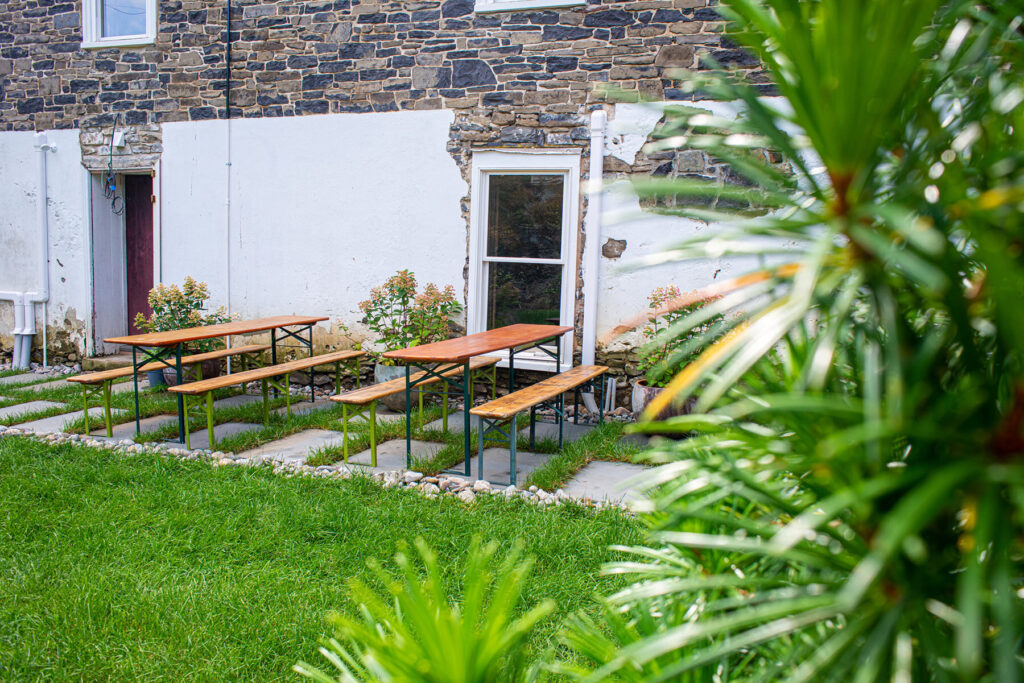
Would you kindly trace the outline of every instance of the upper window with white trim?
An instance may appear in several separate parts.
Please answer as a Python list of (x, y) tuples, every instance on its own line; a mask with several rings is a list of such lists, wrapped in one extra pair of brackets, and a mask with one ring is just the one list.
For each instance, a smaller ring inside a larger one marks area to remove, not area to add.
[(549, 9), (553, 9), (586, 5), (586, 0), (475, 0), (475, 12), (484, 13)]
[(156, 0), (83, 0), (83, 48), (94, 48), (145, 45), (154, 43), (156, 38), (157, 6)]

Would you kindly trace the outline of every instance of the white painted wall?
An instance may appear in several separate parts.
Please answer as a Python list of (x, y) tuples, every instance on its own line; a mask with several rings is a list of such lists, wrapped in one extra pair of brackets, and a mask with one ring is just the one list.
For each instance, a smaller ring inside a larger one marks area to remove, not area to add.
[[(50, 232), (50, 263), (49, 270), (51, 299), (48, 307), (48, 325), (76, 329), (73, 340), (84, 349), (85, 327), (90, 311), (87, 200), (87, 174), (81, 164), (78, 130), (55, 130), (46, 132), (49, 143), (56, 145), (57, 150), (47, 155), (47, 186)], [(0, 132), (0, 291), (39, 291), (43, 284), (40, 280), (40, 227), (37, 210), (38, 182), (38, 161), (33, 132)], [(13, 328), (13, 305), (9, 302), (0, 302), (0, 338), (10, 338)], [(41, 306), (36, 304), (37, 331), (42, 332)]]
[[(288, 314), (322, 314), (351, 323), (361, 317), (357, 304), (396, 270), (409, 267), (422, 283), (450, 284), (462, 293), (467, 235), (459, 204), (468, 189), (446, 147), (453, 114), (450, 110), (238, 120), (232, 121), (231, 210), (231, 311), (242, 317)], [(163, 281), (179, 282), (188, 274), (209, 283), (214, 305), (227, 304), (226, 228), (227, 125), (226, 121), (164, 125), (161, 190)]]

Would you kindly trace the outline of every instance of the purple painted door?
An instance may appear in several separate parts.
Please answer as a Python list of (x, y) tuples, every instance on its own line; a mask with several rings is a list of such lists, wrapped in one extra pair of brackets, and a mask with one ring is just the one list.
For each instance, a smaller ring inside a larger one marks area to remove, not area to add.
[(148, 294), (154, 284), (153, 224), (152, 177), (147, 175), (125, 175), (125, 218), (126, 240), (127, 304), (129, 333), (143, 332), (135, 326), (135, 318), (138, 313), (148, 316), (153, 312), (148, 303)]

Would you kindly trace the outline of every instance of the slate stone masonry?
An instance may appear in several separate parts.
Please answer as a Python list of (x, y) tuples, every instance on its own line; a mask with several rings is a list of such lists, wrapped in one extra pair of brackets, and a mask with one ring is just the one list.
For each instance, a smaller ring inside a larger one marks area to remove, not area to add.
[[(741, 53), (721, 41), (721, 18), (702, 0), (599, 1), (567, 9), (485, 14), (475, 12), (472, 0), (381, 2), (355, 0), (262, 2), (239, 0), (232, 9), (232, 115), (249, 117), (448, 108), (541, 107), (552, 117), (558, 144), (572, 143), (571, 118), (558, 119), (606, 96), (592, 86), (606, 83), (658, 99), (684, 97), (665, 76), (672, 67), (695, 67), (697, 51), (705, 49), (720, 62), (753, 66)], [(224, 117), (226, 13), (225, 0), (160, 0), (157, 43), (139, 48), (81, 49), (81, 1), (7, 0), (0, 9), (0, 131), (109, 126), (118, 112), (125, 126)], [(537, 134), (505, 124), (501, 140), (513, 144), (538, 144)]]

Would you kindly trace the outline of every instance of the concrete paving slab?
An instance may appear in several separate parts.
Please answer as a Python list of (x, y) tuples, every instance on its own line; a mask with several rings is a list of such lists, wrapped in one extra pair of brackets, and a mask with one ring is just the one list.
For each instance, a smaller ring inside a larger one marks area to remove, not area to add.
[[(171, 424), (177, 425), (177, 416), (165, 415), (159, 415), (141, 419), (139, 425), (142, 433), (155, 431), (161, 427)], [(112, 426), (112, 438), (120, 440), (134, 438), (136, 426), (134, 419), (132, 421)], [(90, 432), (93, 436), (101, 436), (106, 438), (106, 433), (105, 426)]]
[(22, 383), (42, 379), (43, 375), (29, 372), (21, 374), (0, 377), (0, 386), (5, 385)]
[[(566, 443), (578, 440), (593, 430), (594, 427), (590, 425), (580, 425), (574, 424), (570, 421), (565, 421), (563, 428), (563, 442)], [(535, 437), (537, 440), (550, 438), (557, 441), (559, 429), (557, 423), (541, 422), (537, 421), (535, 428)], [(529, 438), (529, 424), (527, 415), (527, 419), (523, 421), (526, 426), (520, 429), (519, 434), (520, 438)]]
[(0, 408), (0, 419), (18, 416), (33, 412), (45, 410), (60, 407), (65, 407), (65, 404), (48, 401), (31, 401), (27, 402)]
[[(464, 427), (464, 414), (461, 410), (449, 414), (448, 421), (448, 428), (450, 433), (455, 433), (462, 434)], [(426, 424), (423, 428), (441, 431), (443, 428), (443, 420), (440, 418), (432, 422)], [(475, 416), (471, 416), (471, 430), (475, 430), (479, 428), (479, 418)], [(416, 415), (414, 411), (414, 420)], [(404, 417), (402, 414), (398, 416)]]
[(569, 495), (579, 499), (586, 497), (596, 500), (631, 503), (640, 498), (635, 489), (623, 486), (631, 477), (650, 468), (635, 464), (616, 462), (593, 461), (580, 470), (562, 489)]
[[(481, 475), (478, 456), (473, 456), (470, 460), (470, 470), (472, 480), (483, 479), (496, 484), (507, 484), (511, 481), (510, 458), (510, 453), (508, 449), (500, 448), (486, 448), (483, 453), (483, 471)], [(516, 458), (517, 485), (523, 485), (528, 475), (533, 471), (546, 464), (552, 456), (522, 451), (517, 451)], [(452, 469), (462, 469), (461, 461)]]
[[(229, 422), (214, 426), (214, 436), (215, 442), (240, 433), (261, 429), (262, 425), (247, 423), (241, 423)], [(190, 438), (192, 448), (197, 449), (205, 449), (209, 447), (208, 434), (208, 429), (202, 429), (191, 433)]]
[(240, 453), (239, 457), (247, 458), (254, 463), (269, 461), (281, 462), (291, 464), (303, 464), (313, 449), (343, 444), (342, 434), (334, 431), (313, 429), (303, 431), (275, 441), (269, 442), (257, 448)]
[[(319, 399), (312, 403), (307, 400), (303, 400), (297, 403), (293, 402), (291, 406), (291, 415), (301, 415), (316, 411), (327, 409), (339, 404), (327, 399)], [(283, 415), (287, 414), (287, 405), (271, 411), (276, 414)]]
[[(393, 439), (377, 445), (377, 468), (370, 467), (371, 459), (371, 453), (370, 448), (349, 457), (349, 464), (363, 465), (366, 470), (379, 471), (406, 469), (406, 441), (402, 439)], [(411, 451), (414, 458), (428, 458), (434, 455), (446, 445), (439, 443), (414, 440), (411, 443)]]
[(58, 379), (50, 381), (23, 387), (20, 387), (21, 390), (37, 392), (36, 391), (55, 389), (72, 385), (65, 379)]
[(213, 405), (215, 409), (234, 407), (245, 405), (250, 403), (262, 401), (262, 397), (257, 395), (240, 394), (232, 396), (214, 401)]
[[(134, 388), (134, 381), (127, 381), (111, 385), (111, 393), (116, 394), (126, 392), (132, 392)], [(139, 390), (141, 391), (149, 389), (149, 384), (147, 379), (140, 379), (139, 386)]]
[[(75, 411), (70, 413), (54, 416), (17, 425), (19, 428), (32, 431), (39, 433), (46, 433), (63, 432), (69, 424), (82, 416), (82, 411)], [(91, 419), (103, 420), (104, 410), (102, 407), (95, 407), (89, 409), (88, 413)], [(114, 409), (111, 414), (122, 414), (128, 412), (120, 409)]]

